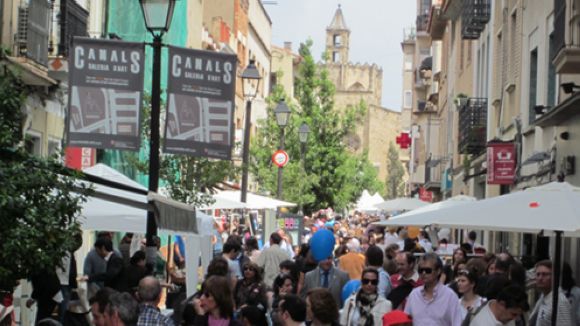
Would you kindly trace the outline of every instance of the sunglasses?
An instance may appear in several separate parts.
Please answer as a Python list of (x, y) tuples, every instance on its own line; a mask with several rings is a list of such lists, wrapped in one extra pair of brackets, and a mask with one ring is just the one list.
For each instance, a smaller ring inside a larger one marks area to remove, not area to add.
[(371, 284), (375, 286), (377, 286), (379, 282), (379, 280), (377, 279), (362, 279), (361, 282), (363, 285), (366, 285), (370, 283)]
[(457, 274), (457, 275), (464, 276), (468, 276), (470, 274), (468, 270), (462, 269), (464, 270), (460, 270)]
[(433, 268), (418, 268), (418, 273), (421, 274), (423, 273), (430, 274), (433, 272)]
[(244, 271), (249, 271), (247, 270), (255, 272), (255, 269), (251, 267), (246, 267), (245, 266)]

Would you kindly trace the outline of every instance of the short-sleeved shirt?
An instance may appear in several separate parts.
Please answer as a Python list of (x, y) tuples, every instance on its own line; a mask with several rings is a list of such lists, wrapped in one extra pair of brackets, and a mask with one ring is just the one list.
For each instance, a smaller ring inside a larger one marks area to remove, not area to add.
[(506, 324), (502, 323), (496, 319), (490, 308), (492, 301), (483, 307), (475, 316), (473, 316), (471, 321), (469, 325), (472, 326), (515, 326), (515, 321), (511, 321)]
[(434, 288), (433, 298), (429, 299), (425, 297), (424, 285), (413, 289), (409, 296), (405, 307), (404, 312), (412, 316), (415, 325), (432, 326), (448, 325), (449, 326), (460, 326), (463, 321), (460, 306), (459, 299), (453, 290), (439, 283)]

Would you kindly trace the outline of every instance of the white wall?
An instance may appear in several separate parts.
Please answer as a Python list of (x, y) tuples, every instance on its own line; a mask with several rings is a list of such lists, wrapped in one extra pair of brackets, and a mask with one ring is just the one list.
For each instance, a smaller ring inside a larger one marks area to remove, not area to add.
[(256, 65), (262, 77), (260, 84), (260, 92), (256, 99), (252, 102), (252, 124), (255, 125), (258, 120), (267, 118), (267, 106), (264, 100), (269, 94), (270, 84), (271, 62), (271, 39), (272, 23), (259, 0), (251, 0), (248, 13), (249, 25), (249, 29), (247, 43), (247, 47), (249, 54), (248, 58), (256, 61)]

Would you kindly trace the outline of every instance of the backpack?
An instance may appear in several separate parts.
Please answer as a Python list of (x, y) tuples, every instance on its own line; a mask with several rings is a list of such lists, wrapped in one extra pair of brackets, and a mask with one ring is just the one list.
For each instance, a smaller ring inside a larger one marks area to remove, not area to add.
[(490, 302), (488, 301), (486, 301), (486, 302), (477, 308), (477, 309), (469, 311), (468, 312), (466, 316), (461, 325), (462, 326), (469, 326), (474, 317)]

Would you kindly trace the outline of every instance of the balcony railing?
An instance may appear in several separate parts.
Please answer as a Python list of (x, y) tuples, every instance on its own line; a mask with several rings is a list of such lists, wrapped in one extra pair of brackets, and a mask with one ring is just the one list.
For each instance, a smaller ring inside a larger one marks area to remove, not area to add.
[(427, 190), (435, 190), (441, 188), (441, 183), (442, 173), (445, 167), (445, 163), (447, 162), (445, 157), (435, 156), (431, 156), (425, 163), (425, 186)]
[(462, 39), (478, 39), (481, 33), (490, 19), (491, 15), (491, 7), (490, 0), (466, 0), (464, 4), (462, 20)]
[(419, 32), (426, 32), (428, 28), (429, 19), (429, 15), (427, 14), (423, 14), (416, 17), (416, 30)]
[(87, 28), (89, 13), (74, 0), (65, 0), (61, 1), (60, 24), (60, 37), (58, 45), (58, 54), (66, 57), (68, 54), (68, 46), (69, 48), (73, 36), (88, 36)]
[(486, 141), (487, 137), (486, 133), (487, 129), (487, 98), (469, 98), (459, 110), (459, 154), (479, 154), (486, 149)]
[(566, 0), (554, 0), (554, 21), (553, 44), (555, 50), (553, 54), (555, 56), (549, 59), (554, 60), (556, 56), (565, 45), (565, 40), (566, 14)]

